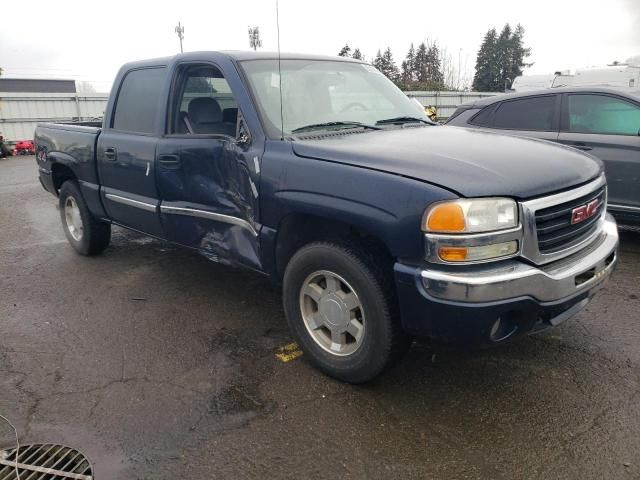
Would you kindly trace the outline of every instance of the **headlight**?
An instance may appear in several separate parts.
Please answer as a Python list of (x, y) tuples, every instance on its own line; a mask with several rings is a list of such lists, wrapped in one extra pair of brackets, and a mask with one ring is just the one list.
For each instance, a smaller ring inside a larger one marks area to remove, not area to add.
[(462, 199), (438, 203), (427, 210), (424, 215), (422, 225), (423, 231), (431, 233), (481, 233), (518, 227), (518, 207), (514, 200), (506, 198), (483, 198), (481, 199)]
[(506, 198), (482, 198), (478, 199), (461, 199), (436, 203), (425, 211), (422, 222), (422, 229), (425, 233), (427, 260), (436, 263), (471, 263), (502, 259), (516, 255), (521, 247), (522, 231), (519, 225), (518, 206), (514, 200)]

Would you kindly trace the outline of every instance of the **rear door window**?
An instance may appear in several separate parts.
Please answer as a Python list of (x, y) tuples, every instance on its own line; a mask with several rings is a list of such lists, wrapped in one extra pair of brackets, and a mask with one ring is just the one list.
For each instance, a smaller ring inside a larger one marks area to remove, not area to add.
[(605, 95), (589, 94), (570, 94), (568, 98), (568, 131), (575, 133), (607, 134), (622, 135), (638, 135), (640, 131), (640, 107), (622, 99)]
[(553, 131), (556, 105), (556, 95), (545, 95), (547, 96), (532, 97), (506, 101), (501, 103), (495, 111), (491, 126), (495, 128), (535, 131)]
[(157, 117), (162, 103), (164, 86), (167, 73), (167, 68), (162, 67), (158, 68), (148, 68), (130, 71), (125, 76), (119, 91), (113, 116), (112, 128), (116, 130), (135, 133), (149, 134), (154, 133)]

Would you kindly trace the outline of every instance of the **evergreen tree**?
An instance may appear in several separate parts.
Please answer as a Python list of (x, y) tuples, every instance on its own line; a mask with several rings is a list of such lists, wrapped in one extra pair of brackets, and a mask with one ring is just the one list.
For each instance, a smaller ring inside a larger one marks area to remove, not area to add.
[(509, 82), (513, 80), (508, 77), (511, 63), (512, 39), (512, 30), (509, 24), (505, 24), (497, 39), (496, 46), (496, 60), (498, 64), (499, 75), (497, 81), (497, 91), (506, 89)]
[(444, 86), (444, 77), (441, 66), (440, 50), (436, 42), (435, 42), (429, 46), (426, 53), (426, 66), (427, 81), (430, 90), (441, 90)]
[(346, 45), (339, 51), (338, 56), (345, 57), (350, 57), (351, 48), (350, 47), (348, 44), (344, 44)]
[(396, 64), (393, 58), (392, 53), (389, 47), (387, 47), (383, 54), (379, 49), (372, 63), (375, 68), (376, 68), (388, 78), (396, 83), (400, 81), (400, 73)]
[(384, 70), (383, 72), (388, 78), (394, 82), (398, 82), (400, 75), (398, 68), (393, 58), (392, 53), (388, 46), (382, 57), (384, 66)]
[(427, 68), (427, 49), (426, 44), (422, 42), (415, 53), (413, 68), (414, 81), (416, 81), (419, 83), (426, 83), (428, 79)]
[(515, 29), (510, 42), (510, 61), (508, 67), (508, 76), (511, 80), (509, 88), (517, 76), (521, 76), (524, 68), (532, 66), (532, 63), (526, 63), (525, 58), (529, 57), (532, 49), (524, 47), (524, 28), (522, 25), (518, 24)]
[(413, 43), (412, 43), (406, 56), (404, 60), (401, 65), (401, 77), (403, 85), (408, 86), (412, 84), (415, 80), (415, 49)]
[(352, 58), (365, 61), (364, 60), (365, 58), (364, 56), (361, 52), (359, 48), (356, 48), (353, 53)]
[(382, 73), (384, 73), (384, 62), (381, 51), (379, 50), (378, 49), (377, 53), (372, 62), (372, 65)]
[(516, 77), (522, 75), (523, 69), (531, 65), (525, 62), (525, 58), (530, 55), (530, 48), (524, 47), (524, 29), (520, 24), (513, 31), (509, 24), (505, 24), (499, 36), (494, 27), (486, 33), (477, 56), (475, 72), (472, 88), (477, 91), (504, 91), (505, 88), (509, 88)]
[(494, 27), (486, 33), (477, 55), (474, 79), (472, 85), (472, 89), (476, 91), (497, 91), (498, 77), (499, 73), (496, 55), (497, 51), (497, 33)]

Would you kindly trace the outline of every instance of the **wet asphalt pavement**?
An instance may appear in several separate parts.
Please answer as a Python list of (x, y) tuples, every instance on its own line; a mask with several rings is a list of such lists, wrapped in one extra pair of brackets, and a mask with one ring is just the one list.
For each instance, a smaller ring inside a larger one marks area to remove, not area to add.
[[(277, 288), (258, 275), (217, 265), (193, 253), (116, 228), (111, 245), (101, 257), (87, 258), (76, 255), (64, 238), (54, 198), (39, 186), (34, 157), (0, 160), (0, 413), (15, 423), (23, 443), (56, 442), (80, 449), (94, 462), (96, 479), (182, 478), (360, 478), (623, 479), (640, 478), (640, 234), (623, 234), (619, 266), (609, 284), (582, 313), (553, 331), (490, 350), (460, 351), (418, 343), (399, 365), (370, 385), (355, 387), (325, 377), (300, 358), (285, 364), (274, 358), (275, 349), (290, 342)], [(0, 423), (0, 448), (12, 447), (11, 430)]]

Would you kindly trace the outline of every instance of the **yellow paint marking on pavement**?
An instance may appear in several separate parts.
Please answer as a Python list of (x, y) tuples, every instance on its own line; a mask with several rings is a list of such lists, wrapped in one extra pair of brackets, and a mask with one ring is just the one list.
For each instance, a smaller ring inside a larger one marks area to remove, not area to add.
[(284, 363), (286, 363), (300, 357), (303, 353), (299, 348), (298, 344), (294, 342), (278, 348), (275, 355), (278, 359)]

